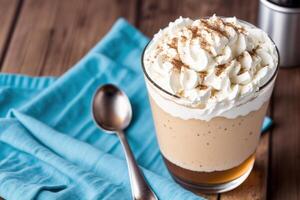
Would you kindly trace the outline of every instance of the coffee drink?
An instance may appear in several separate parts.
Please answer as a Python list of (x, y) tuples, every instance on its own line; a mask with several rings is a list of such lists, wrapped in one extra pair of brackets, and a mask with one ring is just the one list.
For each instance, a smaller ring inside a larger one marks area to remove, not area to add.
[(214, 16), (209, 18), (193, 20), (186, 18), (180, 18), (156, 34), (145, 50), (143, 57), (143, 67), (151, 104), (159, 146), (167, 167), (175, 180), (185, 187), (194, 190), (211, 193), (228, 191), (240, 185), (250, 173), (255, 160), (255, 152), (260, 136), (260, 129), (268, 106), (268, 102), (272, 92), (278, 67), (278, 55), (275, 45), (263, 31), (248, 23), (238, 20), (234, 17), (230, 18), (222, 18)]

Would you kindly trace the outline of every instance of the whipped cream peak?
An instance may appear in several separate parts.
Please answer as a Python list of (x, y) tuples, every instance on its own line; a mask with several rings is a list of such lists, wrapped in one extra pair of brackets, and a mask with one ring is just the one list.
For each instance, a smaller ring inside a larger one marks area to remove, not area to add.
[(194, 107), (199, 107), (213, 111), (223, 105), (233, 105), (252, 98), (259, 88), (267, 82), (275, 72), (278, 64), (278, 56), (275, 46), (266, 33), (250, 24), (240, 21), (234, 17), (228, 18), (223, 18), (213, 15), (212, 17), (203, 19), (192, 20), (188, 18), (179, 18), (157, 33), (146, 49), (143, 62), (144, 62), (145, 69), (151, 79), (162, 88), (170, 93), (178, 96), (184, 100), (185, 104)]

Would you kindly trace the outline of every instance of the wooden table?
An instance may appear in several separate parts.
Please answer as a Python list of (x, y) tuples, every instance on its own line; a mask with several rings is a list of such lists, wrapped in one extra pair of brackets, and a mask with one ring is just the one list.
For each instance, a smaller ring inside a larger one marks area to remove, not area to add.
[[(159, 28), (166, 26), (168, 22), (174, 20), (180, 15), (195, 18), (215, 14), (226, 16), (234, 16), (255, 23), (256, 19), (258, 2), (254, 0), (238, 0), (167, 0), (162, 1), (150, 0), (26, 0), (0, 0), (0, 68), (2, 72), (11, 73), (19, 73), (36, 76), (49, 75), (61, 75), (84, 55), (106, 33), (117, 18), (124, 17), (148, 36), (152, 36)], [(280, 69), (275, 90), (271, 102), (269, 112), (276, 124), (272, 131), (263, 135), (257, 152), (257, 161), (253, 171), (248, 179), (238, 188), (233, 191), (224, 194), (206, 196), (210, 199), (232, 200), (239, 199), (257, 199), (290, 200), (300, 199), (300, 99), (300, 68)]]

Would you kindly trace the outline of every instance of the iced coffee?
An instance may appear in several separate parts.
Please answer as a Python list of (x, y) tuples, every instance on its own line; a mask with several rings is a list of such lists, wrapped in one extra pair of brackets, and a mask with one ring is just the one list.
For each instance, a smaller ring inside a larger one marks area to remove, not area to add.
[(261, 127), (268, 105), (275, 81), (278, 65), (278, 55), (275, 45), (263, 31), (250, 24), (235, 18), (224, 18), (213, 16), (208, 18), (192, 20), (188, 18), (179, 18), (157, 33), (146, 47), (142, 58), (143, 68), (154, 119), (157, 137), (161, 152), (167, 166), (174, 179), (183, 186), (190, 189), (210, 193), (223, 192), (233, 189), (242, 183), (251, 172), (255, 159), (255, 151), (259, 141)]

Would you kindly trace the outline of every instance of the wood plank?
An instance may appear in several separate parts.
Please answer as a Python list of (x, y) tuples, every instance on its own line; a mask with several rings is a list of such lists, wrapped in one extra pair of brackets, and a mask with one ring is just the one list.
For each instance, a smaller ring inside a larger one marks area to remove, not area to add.
[(256, 21), (257, 5), (258, 7), (257, 1), (249, 0), (242, 1), (238, 0), (229, 0), (225, 1), (221, 0), (200, 0), (202, 1), (188, 0), (183, 1), (181, 0), (167, 0), (159, 2), (155, 0), (143, 0), (141, 4), (141, 11), (140, 18), (139, 27), (144, 33), (150, 37), (155, 33), (161, 28), (167, 26), (170, 21), (174, 21), (176, 19), (180, 16), (194, 18), (209, 16), (216, 14), (220, 16), (235, 16), (241, 19), (246, 20), (254, 24)]
[(31, 75), (60, 75), (79, 60), (91, 47), (96, 44), (110, 28), (117, 18), (123, 16), (133, 23), (135, 16), (135, 0), (125, 1), (114, 0), (110, 1), (88, 0), (62, 0), (25, 0), (22, 11), (6, 57), (4, 61), (3, 72), (20, 73)]
[(18, 10), (19, 0), (0, 0), (0, 22), (1, 26), (0, 31), (0, 68), (2, 63), (5, 56), (5, 54), (7, 47), (9, 43), (10, 34), (12, 31), (15, 19), (16, 13), (17, 15), (16, 11)]
[(268, 195), (268, 199), (277, 200), (286, 199), (295, 200), (300, 198), (300, 122), (300, 102), (299, 104), (300, 96), (299, 90), (300, 86), (300, 68), (286, 69), (281, 69), (278, 75), (277, 82), (274, 93), (274, 119), (277, 123), (273, 131), (271, 138), (271, 161), (269, 185)]
[[(221, 0), (204, 0), (200, 1), (186, 0), (187, 1), (177, 0), (160, 1), (150, 0), (143, 0), (141, 4), (140, 18), (138, 23), (139, 27), (144, 33), (150, 37), (160, 29), (168, 25), (169, 22), (174, 20), (180, 16), (194, 18), (196, 18), (213, 15), (215, 13), (221, 16), (236, 16), (237, 18), (245, 20), (255, 24), (256, 20), (258, 1), (246, 0), (248, 1), (232, 0), (223, 1)], [(268, 163), (268, 159), (269, 133), (263, 136), (257, 151), (257, 160), (253, 171), (245, 183), (240, 187), (233, 191), (223, 194), (219, 196), (215, 195), (205, 196), (211, 199), (243, 199), (265, 199), (266, 195), (267, 185)]]

